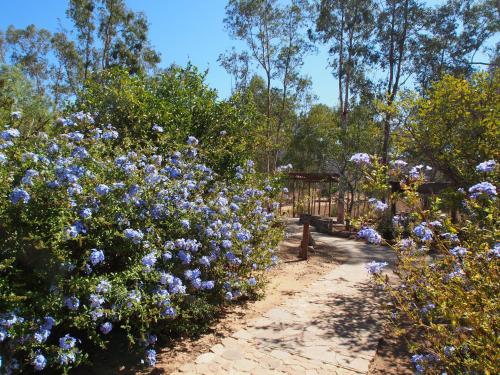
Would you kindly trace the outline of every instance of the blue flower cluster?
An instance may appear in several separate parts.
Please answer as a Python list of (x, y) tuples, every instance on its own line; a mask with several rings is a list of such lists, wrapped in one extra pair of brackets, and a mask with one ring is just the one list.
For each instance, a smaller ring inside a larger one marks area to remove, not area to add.
[(496, 186), (489, 182), (481, 182), (469, 188), (469, 191), (471, 198), (477, 198), (483, 195), (488, 197), (490, 198), (494, 198), (498, 195), (497, 194)]
[(353, 155), (352, 155), (349, 161), (351, 161), (358, 165), (371, 165), (371, 160), (370, 155), (369, 155), (365, 153), (357, 153)]
[(370, 205), (374, 208), (375, 211), (381, 212), (385, 211), (388, 207), (389, 206), (385, 203), (380, 201), (375, 198), (370, 198), (368, 201)]
[(366, 266), (368, 273), (373, 274), (378, 274), (382, 272), (382, 270), (389, 264), (386, 262), (379, 262), (373, 261), (369, 263)]
[(382, 239), (382, 238), (378, 232), (374, 229), (373, 228), (366, 227), (362, 229), (357, 233), (357, 237), (365, 239), (368, 243), (377, 244), (377, 245), (381, 243)]
[(476, 171), (484, 173), (488, 173), (494, 171), (496, 167), (496, 163), (495, 160), (488, 160), (477, 165), (476, 167)]
[[(221, 180), (201, 159), (196, 137), (189, 137), (181, 151), (166, 150), (156, 144), (135, 150), (112, 146), (121, 136), (110, 126), (98, 127), (90, 114), (80, 112), (57, 121), (56, 130), (60, 133), (53, 137), (44, 134), (25, 138), (17, 129), (11, 128), (1, 132), (0, 166), (11, 178), (2, 182), (8, 194), (1, 216), (14, 215), (23, 232), (11, 227), (0, 245), (2, 258), (14, 258), (37, 245), (43, 249), (47, 269), (36, 270), (41, 279), (36, 291), (18, 290), (21, 295), (32, 294), (38, 299), (11, 303), (0, 322), (0, 342), (8, 342), (10, 367), (18, 363), (30, 363), (35, 370), (65, 368), (79, 363), (81, 354), (78, 337), (87, 329), (89, 337), (101, 336), (104, 341), (119, 327), (126, 326), (130, 337), (143, 336), (142, 330), (163, 319), (167, 324), (180, 316), (179, 311), (191, 308), (191, 300), (211, 294), (232, 301), (256, 288), (263, 273), (276, 263), (275, 250), (280, 229), (273, 225), (276, 219), (273, 210), (279, 205), (271, 198), (280, 194), (272, 181), (263, 181), (256, 175), (251, 161), (236, 169), (234, 181)], [(58, 341), (58, 348), (49, 337), (57, 321), (58, 331), (69, 332)], [(32, 275), (12, 273), (9, 277), (13, 285), (24, 285), (21, 279)], [(157, 357), (154, 349), (147, 348), (146, 363), (154, 366)], [(151, 130), (158, 139), (163, 136), (163, 127), (155, 124)], [(30, 350), (16, 351), (17, 342), (22, 342)], [(23, 137), (22, 150), (12, 148)], [(132, 319), (147, 319), (131, 326)], [(29, 361), (21, 356), (29, 352)], [(24, 320), (14, 312), (22, 312)], [(19, 151), (22, 160), (15, 156)]]

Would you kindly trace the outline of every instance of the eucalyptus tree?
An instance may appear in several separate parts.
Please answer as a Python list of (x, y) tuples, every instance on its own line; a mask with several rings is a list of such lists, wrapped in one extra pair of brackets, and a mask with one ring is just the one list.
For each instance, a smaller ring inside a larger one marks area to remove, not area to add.
[[(265, 169), (269, 172), (275, 169), (282, 146), (282, 137), (291, 103), (295, 103), (309, 87), (308, 80), (299, 73), (304, 57), (312, 47), (304, 33), (306, 18), (307, 2), (303, 0), (292, 0), (289, 4), (285, 5), (276, 0), (229, 0), (226, 9), (225, 26), (232, 38), (241, 40), (246, 43), (247, 50), (238, 53), (234, 49), (219, 58), (222, 66), (235, 77), (235, 81), (239, 83), (239, 89), (245, 90), (243, 83), (249, 82), (250, 72), (253, 67), (258, 68), (264, 75), (266, 103), (265, 114), (266, 127), (265, 134), (267, 140)], [(281, 95), (276, 95), (277, 89)]]
[(84, 83), (87, 79), (90, 71), (94, 70), (97, 57), (97, 49), (94, 44), (95, 36), (96, 21), (94, 12), (96, 7), (95, 0), (70, 0), (66, 14), (72, 21), (77, 35), (77, 50), (82, 62), (82, 79)]
[[(367, 84), (366, 71), (375, 61), (375, 52), (372, 46), (374, 39), (376, 4), (371, 0), (322, 0), (315, 3), (314, 15), (315, 19), (315, 29), (309, 32), (311, 39), (319, 41), (328, 46), (330, 57), (329, 63), (332, 69), (332, 73), (338, 81), (338, 107), (340, 114), (340, 126), (341, 132), (338, 138), (345, 150), (350, 148), (348, 142), (352, 139), (347, 136), (349, 119), (350, 105), (355, 102), (356, 97)], [(344, 222), (345, 216), (345, 208), (344, 195), (347, 184), (348, 161), (345, 160), (335, 166), (336, 170), (340, 175), (340, 180), (338, 196), (337, 221)]]
[(18, 29), (11, 25), (6, 31), (6, 41), (8, 53), (10, 54), (9, 59), (12, 64), (20, 67), (27, 77), (33, 80), (37, 90), (40, 95), (44, 95), (46, 89), (45, 82), (49, 75), (49, 65), (48, 54), (50, 50), (50, 41), (51, 33), (45, 29), (40, 29), (32, 24), (23, 29)]
[(422, 21), (425, 7), (416, 0), (381, 0), (377, 16), (377, 58), (378, 64), (386, 75), (381, 81), (384, 99), (383, 122), (383, 135), (382, 158), (384, 164), (388, 164), (389, 144), (391, 129), (392, 115), (394, 111), (391, 110), (395, 99), (402, 85), (413, 74), (412, 63), (412, 56), (417, 45), (418, 34), (422, 27)]
[(487, 66), (491, 63), (477, 56), (488, 49), (489, 42), (499, 35), (500, 27), (500, 8), (498, 0), (448, 0), (443, 4), (433, 8), (428, 8), (424, 18), (424, 28), (416, 41), (417, 47), (414, 51), (414, 63), (413, 67), (419, 88), (423, 90), (429, 88), (432, 83), (438, 80), (446, 74), (469, 76), (481, 66)]
[(33, 24), (24, 29), (18, 29), (10, 25), (5, 32), (0, 32), (0, 61), (19, 66), (29, 78), (34, 81), (38, 92), (42, 95), (48, 90), (56, 108), (62, 103), (64, 98), (72, 97), (83, 88), (92, 73), (115, 66), (125, 67), (131, 74), (139, 74), (153, 69), (160, 62), (160, 55), (151, 47), (148, 37), (149, 26), (143, 13), (130, 11), (126, 6), (124, 0), (70, 0), (66, 14), (74, 26), (75, 36), (63, 29), (53, 33), (45, 29), (39, 29)]
[(360, 88), (364, 83), (365, 70), (373, 64), (375, 56), (372, 48), (375, 25), (376, 4), (371, 0), (322, 0), (315, 4), (315, 30), (310, 30), (310, 37), (328, 46), (330, 57), (329, 63), (332, 69), (332, 73), (338, 81), (338, 98), (341, 115), (341, 128), (346, 130), (350, 104)]

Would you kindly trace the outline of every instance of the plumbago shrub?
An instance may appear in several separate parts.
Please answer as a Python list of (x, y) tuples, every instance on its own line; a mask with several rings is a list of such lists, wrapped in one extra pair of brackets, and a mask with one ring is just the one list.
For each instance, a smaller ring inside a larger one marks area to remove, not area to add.
[(131, 342), (139, 345), (149, 366), (155, 364), (155, 333), (169, 332), (196, 319), (205, 318), (211, 306), (217, 306), (253, 293), (262, 284), (264, 272), (277, 261), (274, 252), (282, 231), (275, 221), (273, 197), (278, 194), (279, 182), (262, 180), (254, 172), (251, 160), (234, 170), (234, 179), (223, 181), (202, 162), (195, 137), (189, 137), (185, 146), (173, 151), (162, 141), (163, 129), (155, 124), (151, 129), (158, 139), (139, 149), (115, 145), (120, 135), (114, 128), (97, 125), (89, 114), (78, 113), (70, 118), (58, 120), (50, 135), (25, 136), (14, 127), (21, 114), (15, 113), (10, 127), (1, 132), (0, 149), (0, 338), (1, 373), (12, 373), (28, 370), (65, 372), (87, 360), (86, 349), (95, 345), (104, 347), (115, 331), (125, 332)]
[[(397, 285), (389, 281), (382, 271), (386, 263), (371, 262), (367, 267), (378, 283), (382, 284), (391, 297), (391, 321), (402, 330), (413, 330), (419, 341), (411, 343), (410, 348), (414, 354), (412, 360), (417, 373), (484, 374), (498, 374), (500, 370), (498, 355), (498, 328), (500, 324), (500, 254), (497, 187), (498, 183), (498, 167), (493, 159), (477, 165), (476, 171), (481, 182), (460, 191), (463, 199), (463, 212), (458, 223), (452, 223), (449, 217), (440, 210), (440, 201), (436, 198), (429, 209), (423, 209), (417, 188), (424, 180), (426, 167), (418, 166), (410, 168), (402, 161), (392, 167), (400, 172), (404, 190), (400, 197), (408, 205), (410, 213), (405, 217), (395, 216), (393, 220), (397, 237), (395, 244), (390, 245), (397, 255), (397, 261), (394, 271), (399, 278)], [(373, 228), (365, 227), (358, 234), (372, 244), (385, 242)], [(373, 166), (369, 160), (363, 167), (368, 170)]]

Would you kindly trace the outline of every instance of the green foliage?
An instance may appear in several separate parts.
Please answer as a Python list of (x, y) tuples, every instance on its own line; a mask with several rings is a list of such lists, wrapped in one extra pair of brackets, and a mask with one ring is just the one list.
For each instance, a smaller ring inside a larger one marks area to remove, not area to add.
[(430, 198), (419, 195), (418, 189), (425, 179), (422, 173), (403, 174), (401, 170), (392, 172), (402, 183), (403, 191), (392, 198), (402, 200), (407, 208), (407, 214), (402, 213), (393, 218), (396, 237), (391, 247), (397, 256), (394, 272), (399, 278), (391, 280), (380, 272), (381, 264), (371, 263), (368, 268), (390, 297), (389, 310), (392, 322), (400, 332), (411, 331), (410, 337), (415, 337), (409, 346), (413, 354), (412, 360), (418, 374), (432, 374), (445, 372), (456, 374), (472, 373), (495, 374), (499, 372), (498, 355), (498, 324), (500, 317), (498, 298), (500, 291), (500, 245), (498, 241), (500, 230), (498, 219), (500, 204), (497, 196), (498, 178), (498, 167), (493, 163), (492, 167), (483, 173), (483, 182), (472, 187), (466, 192), (460, 191), (461, 199), (464, 210), (458, 222), (454, 223), (446, 213), (448, 206), (441, 212), (442, 202), (439, 197), (433, 197), (427, 205), (423, 201)]
[(396, 139), (401, 151), (412, 159), (428, 164), (437, 170), (446, 180), (451, 182), (457, 187), (461, 187), (471, 184), (480, 178), (474, 167), (479, 163), (486, 160), (499, 158), (500, 130), (500, 75), (498, 71), (493, 77), (483, 73), (476, 74), (470, 81), (446, 75), (441, 81), (435, 83), (425, 96), (414, 95), (406, 98), (402, 103), (402, 112), (409, 118)]
[(11, 123), (11, 112), (20, 111), (22, 115), (21, 125), (18, 126), (25, 132), (34, 132), (42, 130), (48, 125), (51, 117), (49, 111), (50, 102), (47, 97), (39, 95), (33, 86), (32, 82), (26, 78), (20, 68), (4, 65), (0, 65), (0, 122), (6, 125)]
[(250, 107), (239, 103), (237, 97), (227, 101), (219, 101), (215, 90), (209, 88), (204, 81), (205, 76), (189, 65), (185, 68), (173, 67), (162, 73), (153, 76), (131, 75), (125, 70), (117, 68), (106, 70), (87, 83), (87, 88), (79, 97), (73, 109), (94, 113), (98, 122), (112, 125), (124, 135), (121, 141), (125, 145), (130, 144), (147, 143), (155, 140), (157, 135), (151, 132), (154, 123), (164, 128), (164, 139), (171, 147), (184, 143), (188, 136), (193, 135), (205, 145), (209, 163), (219, 174), (224, 174), (250, 157), (256, 135), (253, 128), (253, 113)]

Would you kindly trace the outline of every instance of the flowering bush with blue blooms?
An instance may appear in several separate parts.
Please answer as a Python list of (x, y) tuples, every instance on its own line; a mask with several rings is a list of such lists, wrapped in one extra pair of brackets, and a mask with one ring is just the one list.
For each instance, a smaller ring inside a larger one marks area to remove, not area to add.
[[(358, 235), (373, 243), (386, 243), (398, 255), (394, 271), (399, 279), (397, 283), (390, 281), (382, 271), (387, 264), (374, 262), (367, 265), (367, 269), (391, 296), (390, 311), (391, 320), (401, 333), (412, 329), (415, 334), (410, 337), (421, 337), (417, 342), (412, 342), (409, 349), (414, 353), (412, 361), (418, 374), (495, 374), (500, 373), (498, 358), (498, 330), (500, 319), (500, 306), (498, 302), (500, 286), (499, 200), (497, 196), (498, 173), (495, 162), (491, 160), (478, 165), (477, 170), (484, 180), (468, 189), (461, 188), (463, 211), (457, 222), (453, 222), (447, 214), (441, 210), (443, 204), (437, 196), (429, 208), (424, 208), (421, 197), (417, 191), (418, 187), (424, 180), (425, 166), (407, 168), (410, 174), (405, 174), (406, 163), (398, 163), (391, 175), (400, 177), (403, 190), (397, 198), (404, 200), (409, 212), (407, 220), (401, 220), (401, 216), (393, 217), (397, 237), (390, 243), (381, 239), (374, 229), (365, 227)], [(374, 176), (372, 171), (367, 170), (367, 177)]]
[(1, 132), (0, 149), (0, 338), (1, 373), (13, 373), (24, 370), (65, 372), (87, 360), (86, 348), (97, 345), (103, 348), (116, 330), (125, 332), (132, 343), (141, 343), (146, 364), (154, 365), (156, 361), (152, 331), (165, 332), (194, 318), (197, 309), (206, 305), (218, 306), (251, 294), (262, 285), (263, 275), (278, 260), (274, 253), (282, 231), (276, 223), (275, 212), (278, 206), (272, 199), (280, 194), (278, 181), (266, 181), (256, 175), (251, 161), (235, 170), (233, 180), (221, 179), (203, 161), (197, 139), (189, 137), (184, 147), (178, 150), (169, 150), (158, 125), (151, 125), (158, 139), (135, 149), (128, 140), (116, 147), (120, 135), (113, 127), (97, 125), (87, 113), (77, 113), (70, 117), (59, 119), (50, 134), (24, 135), (13, 126)]

